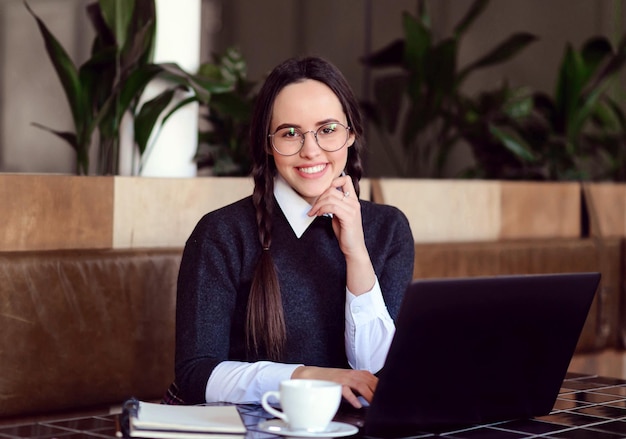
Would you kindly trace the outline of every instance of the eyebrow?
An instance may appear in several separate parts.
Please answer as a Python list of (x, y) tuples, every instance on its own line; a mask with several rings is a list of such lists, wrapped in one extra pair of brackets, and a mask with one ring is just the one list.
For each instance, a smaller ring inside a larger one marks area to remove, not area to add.
[[(283, 123), (276, 127), (274, 131), (276, 131), (285, 128), (293, 128), (302, 129), (302, 126), (298, 124), (287, 123)], [(329, 118), (317, 122), (316, 125), (317, 127), (330, 123), (339, 123), (343, 124), (345, 123), (339, 121), (339, 120), (333, 118)]]

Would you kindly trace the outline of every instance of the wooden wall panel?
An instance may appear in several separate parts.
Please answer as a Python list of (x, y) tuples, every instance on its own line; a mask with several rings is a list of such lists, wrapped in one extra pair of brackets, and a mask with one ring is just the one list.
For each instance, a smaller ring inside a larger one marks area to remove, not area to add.
[(592, 236), (613, 237), (622, 237), (626, 236), (626, 185), (622, 184), (608, 183), (593, 183), (591, 184), (585, 184), (584, 189), (586, 193), (587, 201), (587, 205), (589, 212), (590, 228)]
[(204, 214), (252, 194), (253, 182), (251, 178), (206, 177), (186, 178), (115, 177), (115, 195), (113, 248), (161, 247), (182, 247), (198, 221)]
[(395, 206), (402, 210), (408, 218), (415, 241), (423, 243), (436, 242), (488, 241), (497, 239), (500, 231), (500, 189), (497, 181), (462, 180), (395, 179), (381, 179), (371, 183), (374, 201)]
[(109, 177), (90, 177), (55, 175), (44, 175), (2, 174), (0, 178), (0, 209), (2, 220), (0, 231), (0, 251), (19, 250), (38, 250), (83, 248), (110, 248), (112, 240), (113, 210), (113, 179)]
[(518, 182), (502, 181), (498, 183), (501, 188), (501, 198), (500, 202), (501, 210), (501, 222), (500, 239), (557, 238), (575, 238), (581, 236), (581, 204), (580, 187), (579, 183), (535, 182)]
[(373, 201), (397, 206), (408, 216), (416, 243), (486, 241), (527, 239), (576, 238), (581, 235), (581, 219), (580, 185), (576, 183), (551, 183), (469, 180), (387, 179), (379, 179), (372, 182)]

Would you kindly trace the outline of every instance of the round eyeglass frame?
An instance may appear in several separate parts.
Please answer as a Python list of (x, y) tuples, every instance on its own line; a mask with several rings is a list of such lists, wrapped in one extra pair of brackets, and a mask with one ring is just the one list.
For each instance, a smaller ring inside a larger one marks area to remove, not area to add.
[[(271, 140), (272, 149), (280, 155), (285, 156), (292, 156), (298, 154), (302, 149), (304, 145), (305, 139), (305, 135), (309, 133), (313, 133), (315, 141), (319, 148), (327, 152), (335, 152), (341, 150), (347, 143), (349, 139), (351, 127), (343, 124), (339, 122), (330, 122), (321, 126), (316, 130), (302, 131), (296, 128), (296, 129), (302, 136), (298, 150), (290, 154), (286, 154), (278, 150), (274, 144), (274, 137), (279, 130), (277, 130), (274, 132), (267, 135)], [(343, 144), (339, 147), (335, 149), (327, 149), (321, 146), (318, 140), (317, 135), (320, 130), (327, 126), (332, 124), (339, 125), (346, 129), (346, 138)]]

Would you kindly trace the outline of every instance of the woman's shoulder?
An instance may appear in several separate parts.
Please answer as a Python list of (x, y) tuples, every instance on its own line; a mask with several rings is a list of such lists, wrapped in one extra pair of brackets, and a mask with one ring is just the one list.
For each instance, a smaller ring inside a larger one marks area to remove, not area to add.
[(363, 217), (369, 220), (397, 221), (406, 222), (408, 223), (406, 216), (400, 209), (394, 206), (390, 205), (376, 203), (364, 200), (360, 200), (362, 213)]
[(243, 198), (230, 204), (224, 206), (207, 213), (205, 216), (218, 216), (230, 215), (234, 213), (244, 213), (247, 211), (254, 211), (254, 207), (252, 199), (252, 195)]
[(369, 233), (375, 233), (376, 231), (383, 230), (387, 232), (394, 230), (401, 236), (412, 236), (408, 219), (404, 213), (398, 208), (394, 206), (365, 201), (361, 200), (361, 207), (364, 229)]
[(195, 229), (203, 229), (210, 228), (213, 230), (221, 228), (230, 228), (234, 226), (241, 226), (248, 223), (255, 224), (255, 209), (252, 200), (252, 196), (249, 196), (207, 213), (201, 218)]

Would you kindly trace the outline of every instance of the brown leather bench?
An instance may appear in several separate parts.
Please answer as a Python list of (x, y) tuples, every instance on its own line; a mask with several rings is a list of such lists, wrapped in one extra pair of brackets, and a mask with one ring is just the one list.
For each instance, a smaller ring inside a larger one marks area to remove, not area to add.
[(51, 412), (120, 403), (131, 395), (148, 399), (161, 397), (173, 376), (175, 297), (176, 280), (181, 253), (179, 249), (152, 249), (148, 250), (79, 250), (0, 253), (0, 417)]
[[(146, 399), (159, 399), (173, 378), (175, 292), (181, 249), (146, 249), (142, 250), (79, 250), (0, 253), (0, 418), (14, 418), (20, 416), (119, 404), (130, 396)], [(579, 352), (596, 351), (611, 347), (622, 348), (620, 311), (624, 268), (622, 242), (618, 239), (602, 241), (572, 239), (568, 240), (429, 244), (416, 244), (414, 277), (422, 278), (578, 271), (601, 271), (603, 276), (600, 288), (578, 346)]]

